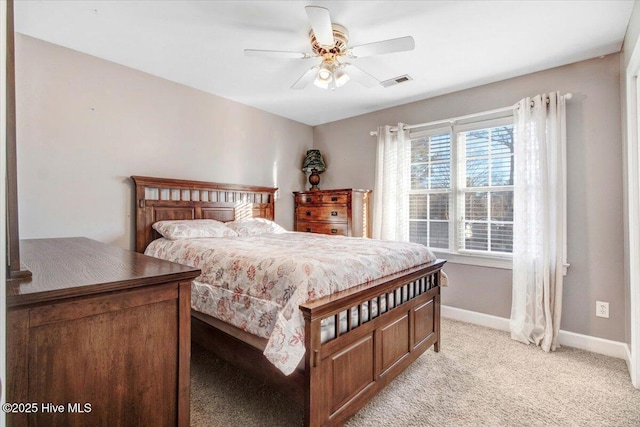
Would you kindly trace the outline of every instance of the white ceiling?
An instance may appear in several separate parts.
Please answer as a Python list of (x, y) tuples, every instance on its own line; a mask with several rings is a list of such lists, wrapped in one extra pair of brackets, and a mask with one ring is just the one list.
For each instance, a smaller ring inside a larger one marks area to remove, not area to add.
[[(317, 125), (393, 106), (619, 51), (633, 7), (632, 1), (288, 1), (15, 1), (16, 31), (180, 83), (310, 125)], [(348, 27), (351, 46), (409, 35), (415, 38), (416, 50), (352, 60), (355, 64), (382, 81), (408, 73), (414, 80), (396, 86), (366, 88), (354, 81), (333, 92), (310, 85), (303, 90), (291, 90), (290, 86), (319, 59), (296, 60), (247, 57), (242, 53), (245, 48), (311, 52), (308, 37), (310, 28), (304, 8), (307, 4), (330, 8), (332, 21)]]

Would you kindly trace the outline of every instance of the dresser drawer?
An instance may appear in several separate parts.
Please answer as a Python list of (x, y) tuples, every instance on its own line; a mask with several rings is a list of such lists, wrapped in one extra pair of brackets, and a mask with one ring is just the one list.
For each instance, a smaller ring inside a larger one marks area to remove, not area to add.
[(322, 195), (321, 198), (323, 204), (347, 204), (348, 200), (348, 195), (346, 194), (335, 194), (331, 195)]
[(339, 235), (344, 236), (348, 235), (347, 223), (338, 223), (334, 224), (328, 223), (298, 222), (296, 231), (316, 233), (332, 235)]
[(295, 196), (295, 201), (296, 205), (317, 204), (321, 204), (322, 202), (322, 197), (320, 194), (314, 195), (316, 194), (299, 194)]
[(299, 221), (321, 221), (342, 222), (346, 222), (348, 217), (346, 206), (301, 206), (296, 209), (296, 219)]
[(297, 205), (317, 204), (348, 204), (348, 195), (346, 194), (305, 194), (299, 194), (295, 196), (295, 201)]

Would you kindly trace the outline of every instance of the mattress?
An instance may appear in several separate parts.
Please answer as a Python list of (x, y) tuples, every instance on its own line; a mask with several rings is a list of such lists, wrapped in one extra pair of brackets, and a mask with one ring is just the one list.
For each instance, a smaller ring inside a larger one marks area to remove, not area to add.
[[(231, 324), (245, 331), (268, 340), (264, 353), (268, 360), (285, 374), (292, 373), (304, 357), (304, 321), (298, 306), (303, 303), (435, 260), (433, 253), (421, 244), (292, 232), (277, 234), (267, 234), (248, 236), (170, 240), (164, 238), (153, 241), (144, 254), (202, 269), (202, 274), (193, 282), (191, 304), (193, 309)], [(335, 329), (325, 324), (326, 334)]]

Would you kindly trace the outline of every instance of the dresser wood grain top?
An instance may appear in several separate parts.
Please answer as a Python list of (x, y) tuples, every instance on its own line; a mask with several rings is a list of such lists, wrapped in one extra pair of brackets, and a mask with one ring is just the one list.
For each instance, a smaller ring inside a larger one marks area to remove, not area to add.
[(328, 189), (324, 190), (316, 190), (312, 191), (308, 190), (304, 191), (294, 191), (293, 193), (294, 195), (303, 194), (309, 194), (313, 195), (315, 194), (320, 195), (324, 194), (345, 193), (357, 192), (362, 193), (370, 193), (373, 191), (369, 189)]
[(7, 282), (7, 307), (14, 307), (37, 303), (120, 290), (124, 290), (173, 281), (191, 281), (201, 273), (198, 269), (158, 259), (82, 237), (72, 238), (30, 239), (20, 241), (21, 260), (33, 274), (31, 278)]

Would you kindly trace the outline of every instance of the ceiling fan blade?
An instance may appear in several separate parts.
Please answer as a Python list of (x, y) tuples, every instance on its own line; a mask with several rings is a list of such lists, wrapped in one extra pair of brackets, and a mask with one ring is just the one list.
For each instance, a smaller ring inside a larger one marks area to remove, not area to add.
[(310, 82), (314, 80), (317, 74), (319, 68), (318, 64), (305, 72), (291, 87), (293, 89), (302, 89), (307, 86)]
[(356, 66), (352, 64), (347, 63), (344, 68), (348, 75), (361, 84), (366, 87), (370, 88), (380, 84), (380, 81), (368, 73)]
[(415, 43), (413, 37), (409, 36), (397, 38), (355, 46), (350, 49), (351, 54), (355, 57), (361, 57), (405, 51), (413, 50), (415, 47)]
[(251, 56), (264, 57), (284, 59), (306, 59), (311, 57), (311, 55), (305, 53), (297, 52), (283, 51), (267, 50), (245, 49), (244, 52), (246, 56)]
[(305, 9), (313, 31), (319, 44), (323, 46), (333, 46), (335, 43), (333, 35), (333, 29), (329, 11), (328, 9), (322, 7), (310, 6), (306, 6)]

